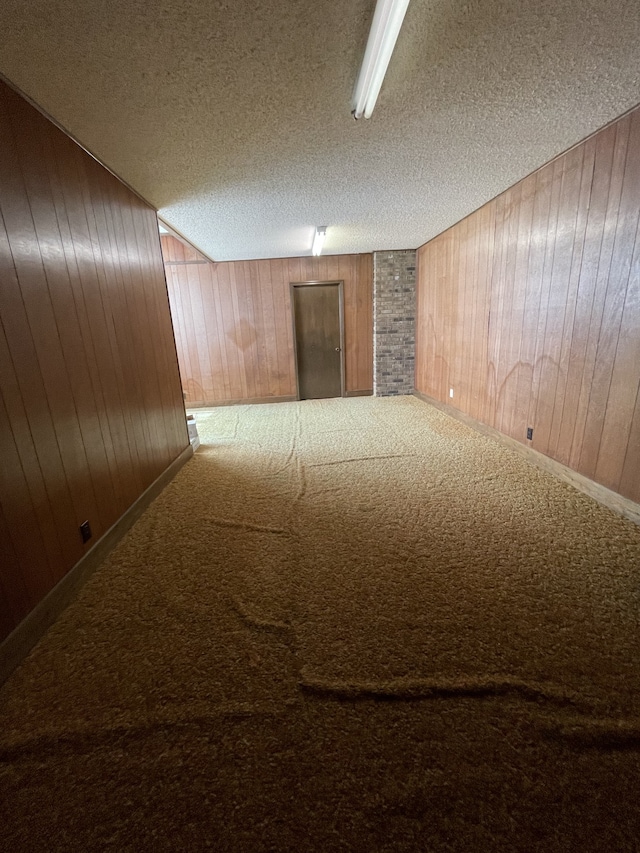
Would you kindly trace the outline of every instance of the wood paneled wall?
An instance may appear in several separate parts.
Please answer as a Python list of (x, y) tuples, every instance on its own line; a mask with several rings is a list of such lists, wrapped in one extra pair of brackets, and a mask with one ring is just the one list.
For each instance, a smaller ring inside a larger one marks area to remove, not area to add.
[[(640, 501), (640, 156), (640, 109), (635, 110), (526, 178), (418, 251), (418, 282), (416, 386), (419, 391), (447, 403), (632, 500)], [(526, 428), (534, 429), (532, 442), (526, 442)]]
[(198, 254), (170, 236), (162, 236), (162, 244), (183, 385), (188, 403), (193, 405), (216, 404), (277, 398), (295, 398), (296, 390), (293, 335), (289, 282), (313, 280), (344, 280), (344, 302), (347, 393), (372, 391), (372, 256), (367, 254), (219, 263), (202, 262)]
[[(0, 639), (5, 637), (188, 445), (183, 405), (155, 212), (5, 84), (0, 84)], [(94, 537), (84, 546), (78, 526), (89, 519)]]

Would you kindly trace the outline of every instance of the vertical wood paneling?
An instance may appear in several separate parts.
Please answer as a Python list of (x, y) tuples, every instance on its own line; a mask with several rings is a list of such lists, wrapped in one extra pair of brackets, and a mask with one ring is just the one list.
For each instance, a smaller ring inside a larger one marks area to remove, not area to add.
[(617, 222), (613, 261), (610, 270), (603, 322), (612, 332), (604, 336), (601, 329), (598, 357), (600, 364), (606, 363), (607, 369), (599, 372), (602, 383), (607, 389), (605, 416), (601, 426), (595, 478), (610, 488), (617, 488), (622, 476), (623, 460), (622, 455), (612, 455), (605, 451), (613, 444), (626, 447), (635, 406), (640, 362), (638, 342), (640, 335), (638, 288), (637, 240), (640, 206), (640, 112), (636, 111), (629, 119), (629, 136), (623, 186)]
[(496, 426), (503, 431), (508, 429), (511, 398), (513, 394), (517, 364), (512, 361), (513, 338), (511, 334), (514, 305), (520, 295), (520, 289), (516, 287), (516, 263), (521, 209), (524, 186), (519, 184), (509, 190), (507, 194), (507, 226), (504, 233), (505, 239), (503, 258), (503, 308), (501, 316), (501, 348), (496, 354), (496, 362), (498, 366), (498, 386), (496, 420)]
[(195, 405), (296, 396), (294, 353), (289, 282), (311, 280), (344, 280), (346, 392), (371, 391), (373, 363), (372, 296), (373, 267), (371, 254), (216, 263), (204, 262), (198, 253), (187, 256), (176, 239), (165, 235), (162, 244), (183, 384), (188, 403)]
[(476, 376), (477, 417), (485, 421), (488, 402), (488, 395), (483, 392), (483, 380), (487, 375), (487, 366), (489, 359), (489, 334), (490, 321), (491, 279), (492, 261), (495, 245), (495, 219), (490, 209), (485, 208), (478, 212), (482, 219), (479, 225), (481, 231), (480, 244), (483, 257), (481, 257), (479, 286), (480, 290), (477, 302), (478, 318), (476, 325), (476, 339), (475, 348), (479, 355)]
[[(12, 539), (11, 532), (0, 504), (0, 636), (7, 636), (22, 617), (23, 613), (28, 612), (30, 607), (28, 594), (26, 589), (17, 554)], [(6, 413), (0, 413), (0, 418), (4, 418)]]
[[(0, 83), (0, 459), (0, 639), (7, 635), (187, 446), (188, 441), (155, 212), (4, 84)], [(78, 525), (88, 518), (94, 537), (84, 546), (81, 541)]]
[[(589, 371), (588, 399), (580, 457), (580, 471), (595, 479), (599, 459), (603, 424), (607, 406), (611, 375), (619, 330), (619, 313), (622, 309), (620, 286), (623, 279), (626, 256), (630, 258), (632, 247), (628, 246), (629, 228), (629, 218), (632, 213), (634, 203), (625, 191), (625, 175), (629, 149), (630, 117), (617, 122), (616, 136), (607, 214), (601, 253), (598, 287), (593, 315), (592, 344)], [(620, 241), (620, 230), (628, 232), (626, 240)]]
[(515, 252), (512, 307), (509, 328), (514, 332), (509, 336), (507, 354), (507, 365), (509, 369), (509, 379), (505, 398), (503, 422), (504, 431), (510, 433), (526, 431), (526, 409), (518, 404), (523, 384), (525, 388), (530, 380), (530, 370), (522, 357), (523, 331), (529, 294), (527, 275), (530, 258), (530, 243), (528, 239), (532, 226), (535, 194), (536, 190), (536, 175), (523, 181), (518, 220)]
[(9, 610), (23, 616), (32, 600), (40, 600), (56, 581), (56, 564), (47, 552), (44, 536), (51, 533), (51, 527), (41, 529), (38, 524), (33, 531), (24, 523), (25, 519), (39, 518), (23, 467), (19, 448), (14, 436), (10, 413), (2, 402), (0, 406), (0, 438), (2, 450), (2, 465), (0, 469), (0, 487), (2, 495), (11, 495), (11, 501), (3, 501), (3, 516), (6, 521), (5, 538), (0, 549), (12, 563), (20, 558), (30, 567), (30, 572), (14, 571), (4, 579), (9, 596), (7, 604)]
[[(526, 444), (526, 427), (534, 428), (532, 447), (631, 499), (640, 502), (640, 112), (636, 110), (537, 171), (418, 251), (416, 389), (453, 406)], [(454, 399), (448, 397), (448, 387), (454, 387)]]
[[(491, 281), (496, 282), (496, 286), (490, 286), (490, 296), (488, 326), (488, 376), (486, 409), (488, 422), (492, 424), (496, 423), (496, 416), (499, 397), (499, 358), (503, 321), (505, 314), (503, 307), (505, 274), (504, 276), (505, 239), (508, 232), (507, 224), (508, 200), (508, 194), (505, 193), (498, 198), (495, 207), (495, 251), (491, 261)], [(455, 270), (450, 274), (455, 277)], [(442, 286), (446, 286), (446, 282), (442, 282)]]
[(593, 137), (578, 149), (583, 155), (580, 164), (580, 183), (578, 199), (576, 205), (576, 216), (570, 265), (568, 275), (567, 300), (565, 306), (562, 336), (560, 344), (559, 367), (552, 417), (548, 453), (565, 464), (568, 459), (568, 452), (560, 447), (560, 440), (564, 418), (570, 419), (575, 386), (570, 385), (568, 380), (571, 364), (571, 349), (575, 326), (575, 319), (586, 236), (589, 205), (593, 184), (593, 177), (595, 146), (595, 140)]

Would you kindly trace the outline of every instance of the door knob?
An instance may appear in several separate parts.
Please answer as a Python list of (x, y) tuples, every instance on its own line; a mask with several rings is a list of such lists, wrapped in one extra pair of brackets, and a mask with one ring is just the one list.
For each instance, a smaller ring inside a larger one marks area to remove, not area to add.
[(336, 352), (340, 352), (341, 351), (341, 347), (336, 347), (335, 350)]

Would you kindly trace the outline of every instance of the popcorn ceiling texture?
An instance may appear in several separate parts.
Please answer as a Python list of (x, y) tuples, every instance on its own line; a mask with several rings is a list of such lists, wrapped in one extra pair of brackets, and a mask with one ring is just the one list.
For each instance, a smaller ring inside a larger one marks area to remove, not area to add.
[(391, 396), (413, 393), (415, 373), (415, 322), (416, 300), (416, 251), (412, 250), (376, 252), (373, 259), (374, 289), (373, 309), (374, 313), (374, 396)]
[(419, 246), (558, 153), (640, 101), (640, 4), (635, 0), (412, 0), (373, 118), (354, 123), (349, 108), (374, 6), (373, 0), (265, 0), (255, 3), (190, 0), (109, 0), (3, 0), (0, 71), (36, 101), (129, 184), (160, 209), (164, 217), (212, 257), (219, 260), (308, 255), (315, 224), (329, 225), (325, 252), (335, 254)]

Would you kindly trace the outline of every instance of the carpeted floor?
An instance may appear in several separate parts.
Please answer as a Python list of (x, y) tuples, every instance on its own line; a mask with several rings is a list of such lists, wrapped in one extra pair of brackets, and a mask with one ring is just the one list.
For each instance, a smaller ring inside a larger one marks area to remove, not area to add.
[(9, 851), (342, 851), (638, 851), (640, 842), (640, 530), (502, 447), (411, 397), (390, 399), (360, 398), (210, 410), (197, 415), (203, 447), (157, 500), (0, 692), (0, 848)]

